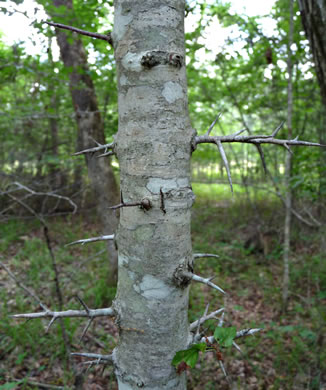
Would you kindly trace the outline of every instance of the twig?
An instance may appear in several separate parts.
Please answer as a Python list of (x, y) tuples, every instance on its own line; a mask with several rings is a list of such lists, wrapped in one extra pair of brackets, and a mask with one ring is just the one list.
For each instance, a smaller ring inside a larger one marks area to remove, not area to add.
[(34, 292), (28, 289), (23, 283), (19, 281), (16, 277), (4, 263), (0, 262), (0, 267), (2, 267), (15, 282), (16, 283), (18, 287), (22, 288), (26, 293), (36, 300), (39, 305), (41, 306), (44, 311), (48, 311), (49, 310), (47, 307)]
[(202, 324), (208, 320), (211, 319), (216, 318), (216, 315), (224, 311), (224, 308), (221, 308), (204, 316), (190, 324), (190, 331), (194, 330), (197, 326)]
[(29, 313), (15, 314), (10, 317), (17, 318), (25, 318), (29, 319), (40, 318), (51, 318), (51, 319), (55, 318), (55, 320), (58, 318), (65, 318), (69, 317), (71, 318), (76, 317), (89, 318), (93, 318), (107, 316), (111, 316), (111, 317), (115, 315), (113, 308), (103, 308), (101, 309), (88, 309), (88, 313), (86, 310), (76, 310), (56, 311), (46, 310), (42, 312)]
[(112, 354), (108, 355), (104, 355), (93, 353), (81, 353), (75, 352), (77, 353), (71, 353), (72, 356), (77, 356), (91, 358), (96, 359), (100, 359), (101, 361), (112, 362), (113, 362), (113, 356)]
[(94, 153), (98, 151), (105, 150), (105, 154), (108, 149), (113, 149), (115, 145), (115, 144), (113, 141), (112, 143), (106, 144), (91, 148), (80, 151), (77, 152), (72, 155), (75, 156), (84, 154), (89, 153)]
[[(244, 329), (236, 333), (235, 339), (247, 336), (252, 335), (262, 330), (261, 328), (257, 328), (251, 329)], [(217, 341), (215, 340), (214, 336), (205, 337), (202, 337), (201, 342), (208, 342), (213, 344), (213, 343)]]
[(88, 243), (100, 241), (103, 241), (114, 240), (115, 235), (102, 235), (104, 236), (100, 236), (87, 239), (82, 239), (69, 243), (65, 245), (66, 247), (69, 246), (79, 244), (84, 245)]
[(59, 28), (68, 30), (83, 35), (107, 41), (111, 46), (113, 46), (113, 42), (112, 38), (111, 33), (105, 34), (96, 33), (83, 30), (70, 26), (65, 25), (60, 23), (56, 23), (45, 21), (45, 23), (56, 28)]

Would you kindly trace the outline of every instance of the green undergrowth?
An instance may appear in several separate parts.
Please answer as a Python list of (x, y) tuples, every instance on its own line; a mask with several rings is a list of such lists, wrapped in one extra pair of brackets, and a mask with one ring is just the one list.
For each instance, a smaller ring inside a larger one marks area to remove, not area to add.
[[(238, 340), (242, 353), (233, 348), (220, 348), (226, 370), (235, 387), (246, 389), (319, 389), (325, 380), (326, 358), (324, 340), (326, 317), (326, 268), (324, 255), (320, 249), (325, 235), (321, 231), (304, 228), (293, 220), (291, 251), (291, 293), (287, 313), (281, 312), (282, 280), (282, 236), (283, 210), (278, 200), (263, 193), (251, 193), (252, 202), (248, 202), (242, 189), (235, 186), (232, 198), (229, 186), (194, 184), (193, 188), (197, 198), (192, 211), (192, 237), (194, 253), (216, 253), (220, 258), (197, 259), (194, 266), (195, 273), (204, 277), (216, 276), (213, 282), (228, 292), (225, 296), (203, 284), (192, 283), (189, 306), (189, 321), (200, 318), (209, 302), (209, 311), (224, 307), (226, 312), (223, 326), (241, 329), (259, 327), (263, 329), (259, 334)], [(12, 319), (9, 314), (42, 310), (38, 303), (9, 279), (4, 271), (0, 269), (0, 386), (29, 376), (57, 385), (71, 384), (71, 374), (64, 362), (65, 354), (60, 325), (56, 322), (46, 334), (47, 320), (28, 321)], [(74, 216), (48, 220), (51, 240), (60, 277), (65, 309), (83, 309), (75, 296), (80, 296), (90, 308), (109, 306), (116, 290), (107, 286), (107, 256), (104, 243), (100, 242), (82, 246), (64, 246), (69, 242), (98, 235), (100, 231), (95, 219), (83, 216)], [(53, 265), (45, 243), (41, 226), (35, 221), (10, 221), (1, 227), (1, 258), (27, 287), (36, 292), (47, 306), (58, 310), (58, 301), (55, 290)], [(74, 350), (109, 354), (115, 344), (114, 324), (106, 319), (95, 320), (84, 342), (78, 342), (87, 321), (79, 319), (65, 320), (65, 328)], [(188, 370), (189, 389), (215, 389), (217, 381), (222, 389), (229, 389), (215, 352), (208, 348), (200, 354), (194, 368)], [(248, 237), (254, 236), (258, 227), (263, 231), (272, 230), (271, 241), (265, 254), (259, 246), (245, 247)], [(116, 388), (114, 380), (108, 371), (101, 377), (96, 369), (90, 369), (90, 375), (99, 376), (97, 386), (110, 382), (112, 390)], [(202, 328), (207, 336), (212, 336), (219, 321), (213, 318)], [(20, 383), (17, 388), (34, 389), (29, 383)]]

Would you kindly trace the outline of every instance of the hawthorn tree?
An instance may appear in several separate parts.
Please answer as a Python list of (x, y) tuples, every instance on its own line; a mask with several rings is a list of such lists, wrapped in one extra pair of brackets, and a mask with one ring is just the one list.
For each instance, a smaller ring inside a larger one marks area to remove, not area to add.
[[(93, 359), (93, 364), (112, 363), (120, 390), (149, 389), (153, 390), (172, 389), (184, 390), (186, 386), (185, 367), (195, 361), (199, 351), (204, 350), (219, 340), (220, 345), (232, 345), (235, 338), (251, 334), (258, 330), (241, 330), (222, 337), (220, 332), (215, 332), (214, 336), (204, 337), (199, 327), (207, 320), (214, 317), (221, 309), (208, 314), (206, 310), (201, 318), (190, 325), (188, 321), (188, 304), (189, 288), (192, 281), (201, 282), (224, 294), (223, 290), (209, 279), (195, 275), (195, 259), (207, 254), (193, 254), (190, 235), (191, 207), (195, 199), (190, 182), (190, 158), (201, 143), (215, 144), (225, 166), (232, 191), (231, 173), (222, 143), (231, 142), (249, 143), (256, 146), (265, 165), (262, 144), (275, 144), (289, 149), (291, 145), (321, 146), (317, 144), (297, 140), (283, 140), (275, 138), (281, 126), (277, 127), (270, 135), (242, 135), (243, 131), (223, 136), (211, 136), (217, 117), (204, 134), (200, 135), (192, 128), (188, 115), (184, 39), (184, 24), (185, 0), (115, 0), (114, 28), (112, 34), (92, 33), (56, 23), (48, 23), (57, 27), (106, 40), (114, 46), (116, 60), (119, 102), (119, 128), (113, 143), (90, 148), (80, 153), (115, 153), (119, 161), (121, 196), (120, 204), (114, 207), (121, 209), (119, 227), (115, 233), (101, 238), (105, 240), (115, 240), (118, 250), (118, 284), (116, 296), (111, 308), (91, 309), (81, 300), (84, 310), (71, 310), (56, 312), (43, 305), (43, 312), (14, 315), (18, 318), (51, 318), (51, 325), (56, 319), (66, 317), (84, 317), (89, 319), (88, 325), (98, 316), (114, 316), (119, 332), (119, 340), (111, 355), (100, 355), (84, 352), (75, 354)], [(177, 368), (171, 362), (180, 362)], [(196, 358), (189, 358), (189, 353)]]

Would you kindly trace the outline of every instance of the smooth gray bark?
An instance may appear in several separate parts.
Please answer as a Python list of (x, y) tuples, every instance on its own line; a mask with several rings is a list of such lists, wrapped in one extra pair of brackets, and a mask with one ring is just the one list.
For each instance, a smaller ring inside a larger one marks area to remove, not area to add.
[(193, 261), (190, 232), (190, 210), (194, 200), (190, 182), (191, 141), (194, 133), (189, 120), (187, 104), (187, 86), (184, 59), (184, 16), (185, 2), (181, 0), (156, 0), (140, 1), (116, 0), (113, 37), (117, 67), (119, 106), (119, 129), (116, 139), (116, 150), (120, 165), (121, 189), (124, 202), (139, 202), (146, 198), (150, 201), (152, 207), (147, 211), (138, 207), (126, 207), (121, 210), (117, 239), (119, 254), (119, 275), (117, 296), (114, 302), (120, 339), (114, 353), (117, 378), (120, 390), (143, 389), (159, 390), (168, 389), (186, 389), (185, 373), (178, 375), (171, 362), (175, 352), (186, 348), (189, 340), (188, 307), (188, 281), (177, 278), (178, 270), (191, 270)]

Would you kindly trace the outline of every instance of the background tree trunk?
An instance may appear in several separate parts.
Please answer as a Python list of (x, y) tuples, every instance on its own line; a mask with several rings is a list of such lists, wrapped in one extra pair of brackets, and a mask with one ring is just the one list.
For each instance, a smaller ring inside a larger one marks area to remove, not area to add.
[[(290, 250), (291, 230), (292, 200), (291, 179), (292, 157), (291, 153), (287, 152), (286, 154), (285, 169), (285, 187), (286, 191), (285, 198), (285, 212), (284, 233), (283, 256), (284, 267), (283, 280), (283, 309), (286, 311), (289, 292), (289, 272)], [(289, 12), (290, 10), (289, 21), (288, 54), (287, 64), (288, 78), (288, 93), (287, 116), (288, 139), (292, 139), (292, 128), (293, 106), (293, 87), (292, 82), (293, 72), (292, 51), (291, 46), (293, 42), (293, 34), (294, 26), (293, 19), (294, 15), (293, 4), (293, 0), (289, 0)]]
[(303, 24), (307, 37), (309, 41), (316, 69), (317, 76), (320, 87), (323, 102), (326, 108), (326, 33), (325, 35), (326, 27), (326, 0), (312, 1), (314, 0), (299, 0), (300, 11)]
[[(105, 141), (103, 124), (97, 101), (93, 83), (88, 73), (88, 68), (86, 54), (81, 39), (77, 36), (72, 37), (72, 33), (56, 29), (56, 34), (61, 56), (65, 66), (71, 69), (69, 76), (70, 83), (69, 84), (73, 103), (76, 115), (76, 119), (79, 133), (78, 138), (78, 143), (81, 149), (86, 149), (95, 145), (94, 140), (104, 145)], [(86, 154), (86, 162), (92, 189), (96, 198), (97, 206), (97, 211), (101, 221), (104, 234), (111, 234), (115, 231), (118, 222), (115, 214), (106, 209), (107, 207), (118, 203), (118, 189), (111, 166), (106, 158), (97, 158), (90, 154)], [(115, 285), (117, 277), (117, 253), (113, 241), (107, 241), (110, 265), (109, 276), (109, 285)], [(67, 11), (62, 19), (56, 14), (54, 19), (67, 23), (73, 16), (73, 5), (71, 0), (54, 0), (55, 7), (65, 6)]]
[(119, 102), (119, 128), (116, 140), (116, 149), (120, 165), (122, 194), (125, 202), (138, 202), (147, 197), (153, 207), (147, 211), (138, 207), (122, 208), (117, 238), (119, 253), (119, 276), (117, 296), (114, 303), (121, 338), (115, 350), (116, 364), (116, 374), (120, 389), (186, 389), (186, 379), (184, 373), (178, 376), (171, 362), (175, 352), (186, 348), (189, 334), (188, 317), (188, 282), (180, 287), (175, 277), (178, 267), (186, 269), (192, 266), (192, 252), (190, 230), (190, 211), (194, 198), (190, 183), (191, 140), (194, 134), (189, 121), (187, 103), (187, 86), (184, 62), (184, 16), (185, 4), (183, 0), (150, 1), (133, 0), (116, 0), (113, 38), (116, 58)]

